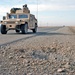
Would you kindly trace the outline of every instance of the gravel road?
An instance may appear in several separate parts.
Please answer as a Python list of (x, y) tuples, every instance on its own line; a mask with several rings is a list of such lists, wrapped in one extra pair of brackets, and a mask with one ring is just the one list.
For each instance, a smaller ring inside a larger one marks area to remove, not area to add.
[(6, 45), (4, 44), (14, 42), (21, 40), (22, 39), (27, 39), (37, 36), (44, 34), (46, 34), (48, 32), (57, 30), (63, 27), (52, 27), (50, 28), (38, 28), (38, 33), (34, 34), (33, 35), (32, 31), (29, 31), (28, 34), (24, 35), (26, 34), (17, 33), (14, 31), (13, 30), (9, 31), (7, 31), (9, 32), (5, 35), (0, 34), (0, 40), (1, 38), (0, 42), (0, 45), (4, 45), (2, 44)]
[(39, 28), (38, 27), (38, 32), (35, 34), (34, 34), (30, 31), (25, 35), (20, 33), (18, 34), (14, 32), (16, 31), (9, 31), (8, 34), (4, 35), (0, 34), (0, 75), (75, 75), (75, 28), (73, 27), (44, 27), (46, 28), (43, 27)]

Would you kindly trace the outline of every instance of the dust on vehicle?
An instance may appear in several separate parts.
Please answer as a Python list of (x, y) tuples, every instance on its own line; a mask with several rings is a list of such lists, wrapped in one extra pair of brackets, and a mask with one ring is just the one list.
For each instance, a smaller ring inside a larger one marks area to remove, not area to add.
[(35, 15), (31, 14), (29, 8), (28, 9), (27, 4), (23, 5), (23, 6), (22, 10), (21, 8), (11, 8), (11, 9), (9, 14), (8, 12), (6, 16), (3, 16), (3, 20), (1, 22), (0, 20), (1, 26), (1, 32), (2, 34), (6, 34), (8, 30), (15, 30), (17, 33), (22, 32), (24, 34), (26, 34), (28, 31), (28, 29), (32, 30), (34, 34), (35, 33), (37, 32), (37, 18), (36, 20)]

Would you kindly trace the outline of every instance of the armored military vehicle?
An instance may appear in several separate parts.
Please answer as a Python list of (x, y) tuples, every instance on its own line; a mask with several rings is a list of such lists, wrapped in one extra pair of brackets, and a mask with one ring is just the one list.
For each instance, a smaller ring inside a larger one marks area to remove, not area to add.
[(15, 30), (17, 33), (22, 32), (24, 34), (26, 34), (28, 31), (28, 29), (32, 30), (34, 34), (35, 33), (37, 32), (37, 20), (33, 14), (30, 14), (30, 10), (28, 8), (26, 3), (25, 6), (24, 4), (22, 9), (20, 8), (11, 8), (10, 13), (6, 13), (8, 14), (5, 16), (3, 16), (3, 20), (1, 22), (0, 20), (1, 26), (1, 32), (2, 34), (6, 34), (8, 30)]

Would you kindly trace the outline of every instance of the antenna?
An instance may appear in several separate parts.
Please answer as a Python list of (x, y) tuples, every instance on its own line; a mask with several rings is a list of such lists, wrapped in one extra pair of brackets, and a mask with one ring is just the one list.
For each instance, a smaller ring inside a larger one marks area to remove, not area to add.
[(38, 0), (37, 1), (37, 24), (38, 22)]

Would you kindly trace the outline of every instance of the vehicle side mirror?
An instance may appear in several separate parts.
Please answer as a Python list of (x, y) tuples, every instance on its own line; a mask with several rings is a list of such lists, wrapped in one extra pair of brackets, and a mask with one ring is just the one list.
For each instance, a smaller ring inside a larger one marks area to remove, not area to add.
[(7, 19), (5, 18), (7, 17), (3, 16), (3, 20)]

